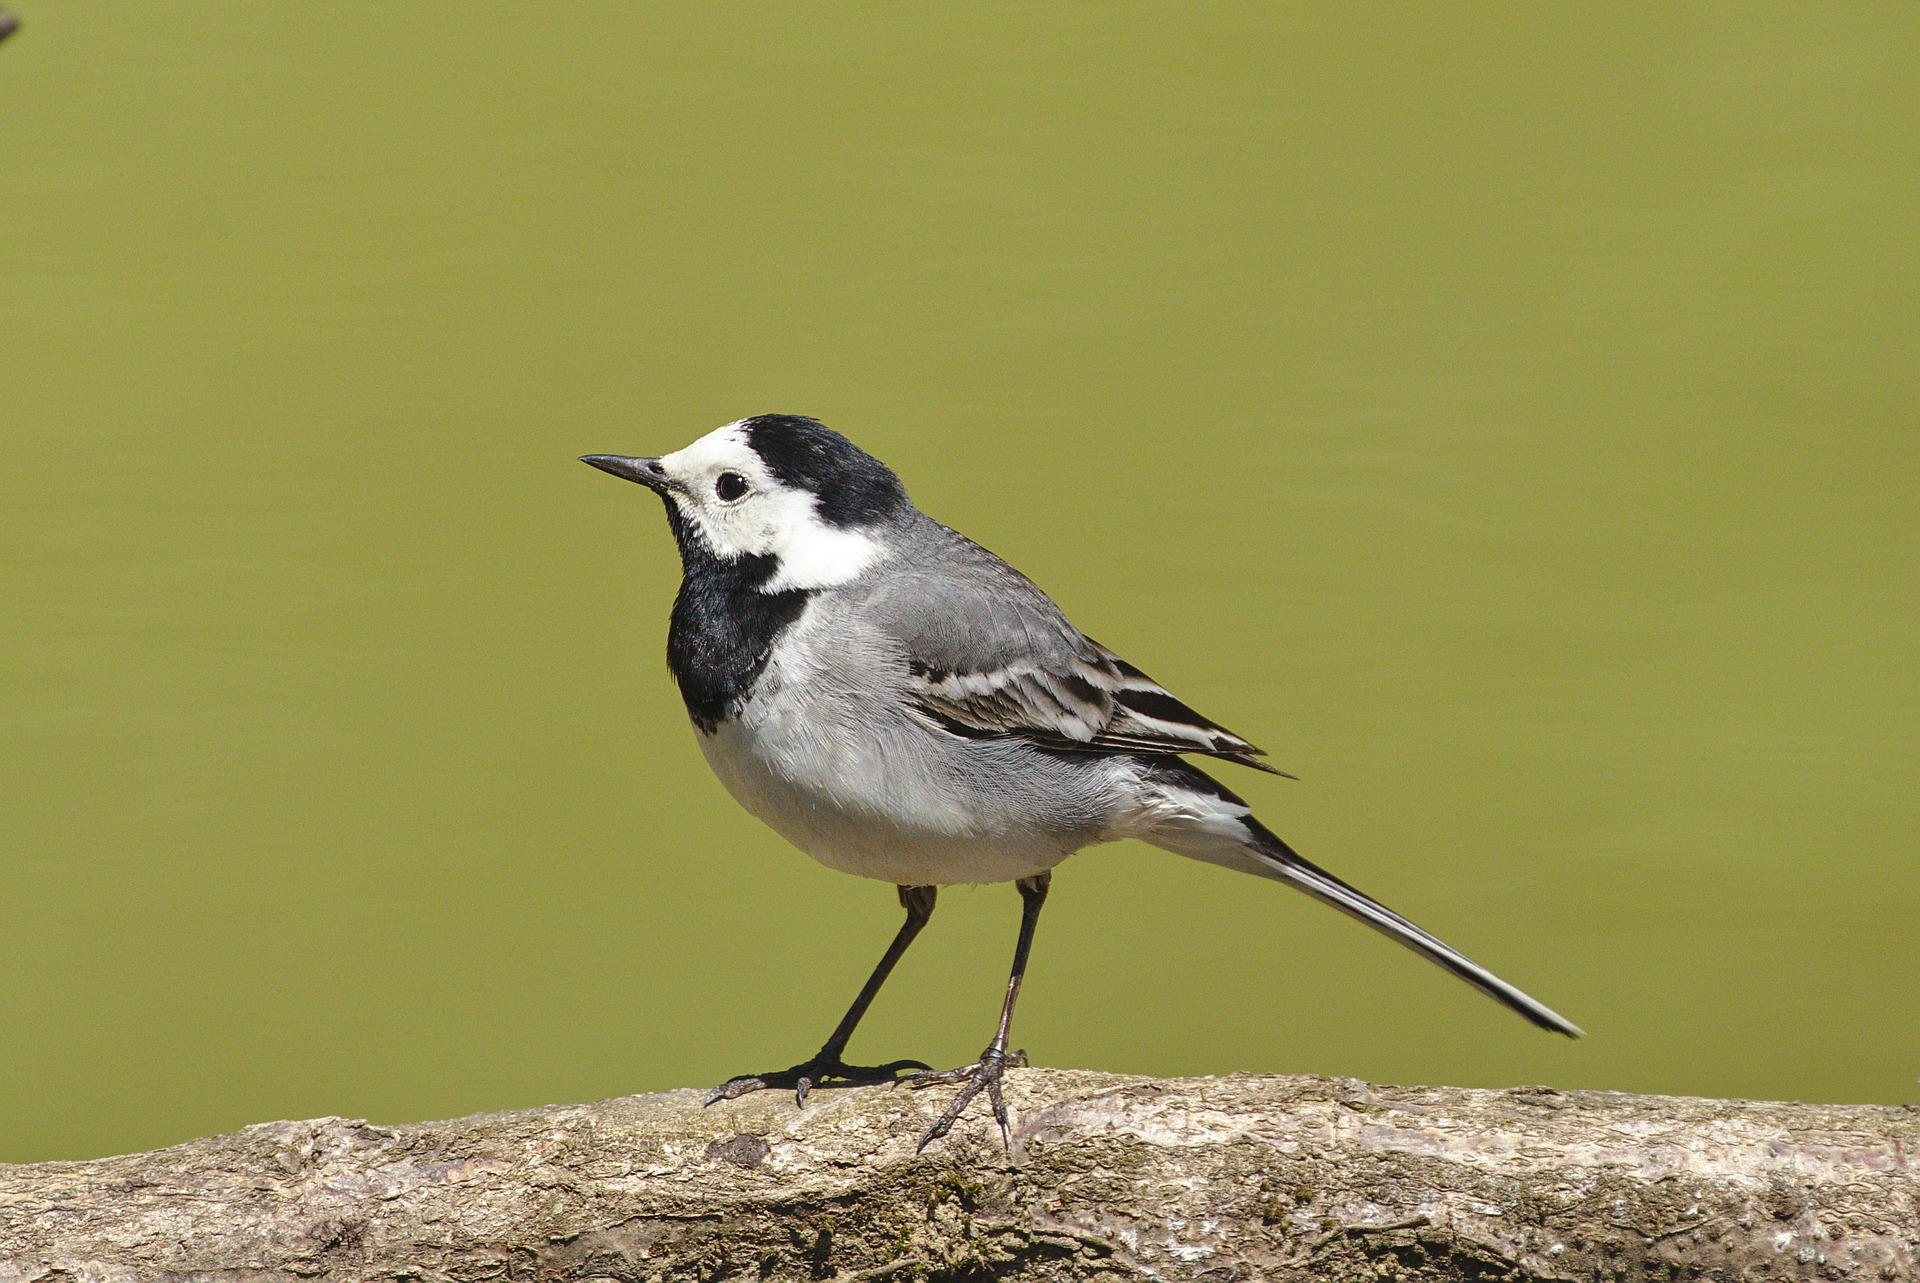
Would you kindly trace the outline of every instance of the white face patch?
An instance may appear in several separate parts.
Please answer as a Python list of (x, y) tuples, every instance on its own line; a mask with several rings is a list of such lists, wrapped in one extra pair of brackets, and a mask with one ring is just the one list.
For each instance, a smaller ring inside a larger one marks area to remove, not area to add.
[[(819, 517), (813, 494), (780, 483), (751, 448), (740, 424), (734, 422), (712, 432), (688, 446), (659, 460), (662, 471), (677, 484), (668, 495), (716, 556), (729, 560), (745, 555), (775, 557), (779, 569), (760, 589), (766, 592), (827, 588), (851, 581), (884, 556), (884, 546), (863, 533), (831, 526)], [(736, 498), (723, 498), (722, 477), (728, 473), (745, 482), (747, 491)]]

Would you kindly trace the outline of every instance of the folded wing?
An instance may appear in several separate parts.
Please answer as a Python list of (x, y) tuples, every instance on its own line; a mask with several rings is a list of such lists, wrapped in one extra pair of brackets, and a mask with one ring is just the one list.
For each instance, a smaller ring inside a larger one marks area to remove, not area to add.
[(891, 577), (884, 613), (906, 653), (910, 701), (952, 733), (974, 736), (1017, 736), (1058, 750), (1159, 755), (1201, 754), (1235, 762), (1278, 775), (1287, 774), (1260, 761), (1262, 750), (1192, 709), (1149, 676), (1081, 633), (1037, 586), (991, 554), (953, 534), (959, 541), (930, 573)]

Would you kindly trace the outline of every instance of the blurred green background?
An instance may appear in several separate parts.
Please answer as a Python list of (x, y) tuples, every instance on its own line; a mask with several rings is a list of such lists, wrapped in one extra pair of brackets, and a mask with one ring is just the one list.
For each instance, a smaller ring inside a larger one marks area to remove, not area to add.
[[(691, 1085), (795, 1062), (819, 1045), (898, 923), (893, 890), (817, 868), (735, 807), (701, 763), (661, 657), (677, 564), (655, 501), (574, 462), (584, 452), (656, 453), (753, 411), (817, 414), (897, 467), (922, 506), (1030, 571), (1089, 630), (1304, 777), (1297, 785), (1222, 769), (1296, 845), (1586, 1025), (1582, 1044), (1544, 1035), (1369, 931), (1280, 888), (1134, 846), (1090, 850), (1059, 870), (1015, 1032), (1038, 1063), (1146, 1073), (1315, 1072), (1392, 1080), (1893, 1102), (1920, 1099), (1916, 744), (1920, 742), (1920, 10), (1905, 5), (1152, 5), (102, 4), (18, 0), (24, 29), (0, 50), (0, 578), (0, 904), (0, 1159), (23, 1161), (142, 1148), (277, 1117), (341, 1114), (399, 1121)], [(1018, 918), (1010, 887), (950, 891), (852, 1051), (960, 1064), (989, 1037)]]

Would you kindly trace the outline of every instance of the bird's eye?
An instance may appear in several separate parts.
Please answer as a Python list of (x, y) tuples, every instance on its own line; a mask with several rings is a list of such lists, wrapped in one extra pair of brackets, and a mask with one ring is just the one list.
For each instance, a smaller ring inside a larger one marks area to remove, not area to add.
[(715, 494), (723, 501), (731, 502), (740, 498), (746, 494), (749, 488), (748, 483), (740, 474), (729, 471), (720, 474), (715, 483)]

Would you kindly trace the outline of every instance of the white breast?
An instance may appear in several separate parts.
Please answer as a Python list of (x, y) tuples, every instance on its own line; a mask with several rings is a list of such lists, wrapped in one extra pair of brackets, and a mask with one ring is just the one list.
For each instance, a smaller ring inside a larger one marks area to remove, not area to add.
[(874, 697), (887, 686), (872, 675), (884, 659), (857, 637), (837, 636), (832, 665), (824, 664), (804, 618), (782, 642), (750, 701), (737, 717), (698, 739), (715, 775), (742, 806), (796, 846), (830, 868), (906, 886), (1008, 881), (1042, 872), (1101, 835), (1037, 823), (1012, 790), (995, 789), (966, 756), (967, 744)]

